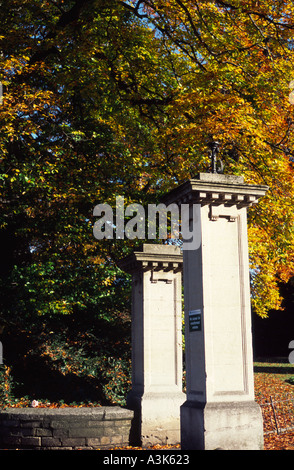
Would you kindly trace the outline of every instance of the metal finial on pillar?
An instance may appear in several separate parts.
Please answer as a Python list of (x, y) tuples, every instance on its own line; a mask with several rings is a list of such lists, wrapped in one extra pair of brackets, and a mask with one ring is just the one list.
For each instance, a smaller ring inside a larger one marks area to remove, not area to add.
[(218, 141), (211, 141), (213, 142), (209, 143), (209, 147), (211, 151), (211, 163), (210, 172), (213, 173), (223, 173), (223, 164), (221, 160), (217, 157), (219, 153), (219, 147), (220, 145)]

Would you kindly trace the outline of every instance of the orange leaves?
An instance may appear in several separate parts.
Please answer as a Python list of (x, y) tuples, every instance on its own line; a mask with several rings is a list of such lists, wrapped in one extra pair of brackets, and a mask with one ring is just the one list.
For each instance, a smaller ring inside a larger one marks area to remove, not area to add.
[(257, 208), (253, 208), (250, 213), (253, 217), (248, 231), (249, 237), (249, 249), (251, 268), (252, 286), (251, 284), (252, 305), (256, 312), (265, 317), (270, 309), (280, 309), (282, 299), (279, 293), (279, 282), (287, 282), (293, 274), (294, 246), (293, 215), (286, 206), (275, 200), (269, 194), (268, 199), (264, 204)]
[(12, 396), (12, 387), (11, 368), (8, 366), (4, 365), (0, 365), (0, 408), (2, 404), (3, 404), (7, 405), (9, 402)]
[[(293, 393), (293, 386), (285, 381), (291, 376), (291, 370), (292, 366), (288, 363), (271, 363), (266, 361), (264, 362), (259, 362), (255, 364), (256, 370), (254, 377), (255, 398), (258, 403), (263, 404), (270, 401), (270, 396), (274, 397), (274, 401), (277, 401), (276, 409), (281, 411), (278, 415), (279, 423), (282, 428), (285, 427), (285, 419), (289, 419), (292, 426), (292, 406), (290, 407), (286, 400), (284, 403), (283, 400), (291, 397)], [(293, 448), (294, 444), (294, 435), (292, 431), (278, 435), (275, 433), (264, 435), (264, 450), (289, 450)], [(275, 429), (274, 420), (267, 405), (265, 405), (263, 415), (265, 431), (271, 431)]]
[[(219, 139), (226, 173), (243, 174), (246, 182), (269, 184), (271, 194), (262, 200), (256, 214), (249, 217), (252, 266), (255, 270), (254, 303), (263, 315), (267, 307), (278, 306), (277, 279), (286, 280), (293, 272), (293, 172), (289, 160), (294, 144), (292, 117), (293, 109), (288, 99), (294, 54), (291, 44), (290, 30), (282, 25), (293, 22), (293, 6), (288, 2), (251, 2), (235, 1), (231, 7), (224, 2), (204, 1), (151, 0), (147, 2), (96, 2), (92, 9), (82, 9), (78, 19), (78, 28), (60, 27), (59, 19), (62, 15), (57, 2), (38, 2), (26, 11), (21, 0), (14, 0), (14, 15), (4, 18), (7, 33), (1, 40), (7, 50), (3, 57), (3, 79), (6, 85), (4, 102), (0, 109), (1, 132), (0, 145), (1, 154), (6, 166), (3, 175), (3, 199), (17, 193), (18, 213), (25, 214), (27, 226), (22, 229), (29, 236), (34, 232), (39, 250), (34, 251), (35, 259), (54, 255), (60, 264), (80, 267), (81, 259), (95, 268), (113, 253), (121, 253), (121, 245), (96, 244), (91, 237), (91, 210), (98, 202), (111, 203), (119, 193), (133, 202), (148, 202), (177, 183), (208, 169), (207, 143), (212, 138)], [(36, 310), (47, 312), (48, 303), (56, 313), (71, 312), (71, 303), (64, 305), (62, 294), (59, 299), (51, 300)], [(66, 253), (67, 259), (60, 259), (61, 253)], [(11, 204), (11, 213), (17, 209)], [(233, 148), (235, 158), (230, 157)]]
[[(289, 30), (283, 27), (283, 23), (293, 22), (293, 8), (289, 2), (282, 2), (277, 6), (276, 2), (265, 3), (273, 13), (269, 16), (264, 2), (235, 2), (232, 8), (224, 3), (200, 1), (196, 4), (189, 1), (181, 2), (173, 0), (165, 4), (159, 0), (147, 3), (152, 6), (151, 22), (161, 31), (166, 45), (177, 50), (178, 56), (173, 62), (174, 69), (178, 72), (178, 85), (174, 101), (168, 106), (169, 118), (163, 127), (160, 141), (165, 144), (170, 153), (177, 152), (176, 175), (183, 179), (207, 166), (206, 146), (209, 139), (214, 138), (221, 142), (226, 173), (235, 172), (243, 174), (247, 183), (266, 184), (271, 188), (268, 195), (249, 215), (249, 234), (252, 275), (253, 306), (260, 315), (266, 315), (269, 308), (279, 308), (281, 300), (278, 289), (278, 280), (287, 280), (294, 272), (293, 262), (294, 240), (293, 228), (294, 176), (289, 157), (294, 151), (292, 110), (288, 97), (293, 65), (294, 53), (289, 38)], [(237, 148), (238, 158), (235, 162), (226, 155), (226, 149)]]

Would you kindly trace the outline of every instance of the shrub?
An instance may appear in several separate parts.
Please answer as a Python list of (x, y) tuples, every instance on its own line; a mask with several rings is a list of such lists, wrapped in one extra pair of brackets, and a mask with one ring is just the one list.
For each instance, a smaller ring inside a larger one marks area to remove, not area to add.
[(12, 381), (11, 371), (10, 367), (6, 366), (2, 363), (0, 366), (0, 407), (9, 406), (13, 400), (14, 398), (12, 392), (12, 385), (13, 379)]

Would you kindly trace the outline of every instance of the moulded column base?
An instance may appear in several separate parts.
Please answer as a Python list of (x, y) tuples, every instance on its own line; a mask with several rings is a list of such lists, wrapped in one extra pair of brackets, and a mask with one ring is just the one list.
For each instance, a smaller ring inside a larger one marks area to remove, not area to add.
[(218, 449), (227, 450), (263, 450), (263, 422), (261, 410), (258, 404), (255, 401), (237, 402), (205, 403), (207, 404), (186, 401), (181, 408), (181, 450), (214, 450)]
[(145, 447), (158, 444), (163, 445), (175, 445), (180, 443), (180, 406), (184, 403), (186, 396), (181, 392), (155, 393), (146, 393), (142, 395), (130, 392), (127, 398), (127, 408), (134, 410), (134, 417), (131, 430), (130, 441), (130, 445), (141, 445)]

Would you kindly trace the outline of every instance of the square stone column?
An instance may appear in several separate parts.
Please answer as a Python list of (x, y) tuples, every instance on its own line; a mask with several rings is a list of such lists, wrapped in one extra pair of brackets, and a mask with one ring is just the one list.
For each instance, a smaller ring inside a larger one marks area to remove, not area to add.
[(182, 449), (261, 449), (263, 445), (263, 427), (261, 410), (254, 400), (254, 388), (251, 321), (249, 270), (247, 231), (247, 207), (258, 202), (258, 199), (266, 193), (267, 187), (244, 184), (243, 178), (229, 175), (207, 174), (199, 174), (197, 178), (188, 181), (166, 195), (162, 201), (166, 203), (188, 204), (190, 229), (193, 234), (193, 250), (187, 243), (183, 253), (183, 267), (184, 287), (187, 399), (181, 410), (181, 441)]
[(142, 248), (119, 262), (119, 267), (132, 275), (132, 388), (127, 398), (127, 407), (135, 411), (135, 416), (131, 436), (131, 444), (147, 446), (158, 444), (176, 444), (180, 442), (180, 407), (186, 399), (182, 391), (182, 256), (180, 248), (175, 246), (144, 244)]

